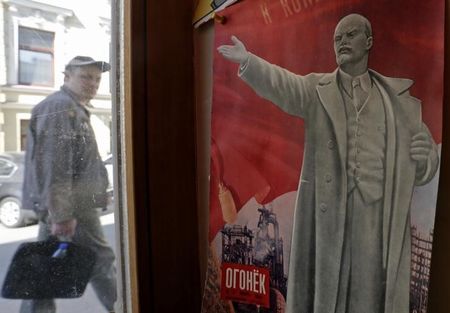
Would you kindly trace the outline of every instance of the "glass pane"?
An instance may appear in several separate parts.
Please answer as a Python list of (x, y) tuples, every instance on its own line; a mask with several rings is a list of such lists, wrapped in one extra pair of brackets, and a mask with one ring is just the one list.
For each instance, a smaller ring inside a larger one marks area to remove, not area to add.
[(9, 86), (2, 91), (0, 107), (0, 286), (2, 293), (0, 299), (0, 312), (44, 313), (107, 312), (123, 313), (123, 305), (118, 296), (117, 277), (120, 252), (116, 248), (116, 213), (119, 217), (113, 195), (116, 188), (113, 183), (116, 154), (113, 148), (115, 142), (112, 118), (113, 101), (110, 81), (111, 25), (111, 0), (83, 1), (52, 0), (48, 1), (11, 1), (5, 10), (0, 4), (0, 12), (4, 18), (0, 19), (0, 50), (6, 52), (0, 55), (0, 86)]
[(19, 50), (19, 83), (26, 85), (40, 85), (53, 86), (53, 57), (51, 54), (24, 50)]
[(27, 28), (23, 27), (19, 27), (19, 47), (22, 48), (32, 49), (43, 50), (51, 52), (53, 51), (54, 41), (54, 33), (45, 31), (41, 31), (36, 29)]
[(12, 163), (8, 161), (1, 159), (1, 155), (0, 158), (0, 176), (10, 176), (15, 168), (15, 164)]
[(26, 146), (26, 142), (27, 134), (29, 126), (29, 120), (27, 119), (23, 119), (21, 120), (20, 121), (20, 150), (23, 151), (25, 150)]

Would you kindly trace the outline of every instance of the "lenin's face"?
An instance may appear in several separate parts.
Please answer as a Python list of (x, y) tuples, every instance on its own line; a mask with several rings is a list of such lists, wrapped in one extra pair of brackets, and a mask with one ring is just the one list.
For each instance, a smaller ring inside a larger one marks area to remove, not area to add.
[(334, 37), (334, 49), (336, 57), (336, 61), (339, 66), (346, 65), (356, 64), (365, 58), (368, 54), (373, 42), (372, 36), (368, 36), (366, 33), (366, 28), (364, 22), (357, 16), (352, 15), (344, 18), (340, 21), (336, 27)]

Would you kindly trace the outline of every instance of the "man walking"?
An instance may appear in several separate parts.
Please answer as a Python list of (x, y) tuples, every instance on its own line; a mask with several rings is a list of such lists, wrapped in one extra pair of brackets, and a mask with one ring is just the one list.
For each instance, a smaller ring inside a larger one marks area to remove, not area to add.
[[(106, 207), (108, 200), (106, 190), (108, 183), (107, 173), (99, 154), (94, 132), (90, 123), (89, 102), (96, 95), (103, 72), (109, 71), (110, 67), (108, 63), (83, 56), (77, 56), (70, 61), (65, 68), (64, 84), (59, 91), (52, 94), (33, 108), (27, 139), (26, 164), (23, 191), (23, 208), (36, 210), (39, 218), (39, 229), (38, 240), (45, 240), (51, 235), (70, 239), (75, 243), (88, 247), (96, 254), (96, 262), (91, 280), (92, 285), (100, 301), (109, 312), (113, 312), (113, 307), (116, 300), (116, 273), (114, 265), (115, 256), (105, 239), (96, 208)], [(55, 304), (53, 299), (23, 301), (20, 313), (52, 313), (56, 311)]]
[(232, 36), (233, 45), (220, 46), (218, 50), (225, 58), (240, 64), (239, 75), (258, 95), (269, 100), (288, 113), (305, 119), (305, 149), (295, 215), (287, 297), (287, 313), (409, 313), (409, 302), (411, 247), (409, 212), (413, 185), (422, 185), (431, 180), (437, 171), (438, 163), (437, 148), (427, 128), (421, 121), (421, 103), (408, 93), (412, 80), (386, 77), (368, 68), (369, 53), (373, 45), (372, 26), (366, 18), (357, 14), (350, 14), (339, 21), (334, 32), (334, 49), (338, 68), (332, 73), (297, 75), (270, 63), (248, 52), (242, 42)]

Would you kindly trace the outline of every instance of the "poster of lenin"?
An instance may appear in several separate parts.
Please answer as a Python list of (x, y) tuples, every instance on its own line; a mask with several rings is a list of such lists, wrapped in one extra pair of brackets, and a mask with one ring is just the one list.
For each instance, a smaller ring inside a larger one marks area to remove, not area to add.
[[(222, 210), (224, 188), (233, 201), (238, 217), (250, 195), (265, 208), (281, 195), (294, 191), (291, 238), (283, 238), (289, 242), (287, 289), (283, 306), (272, 305), (263, 312), (316, 313), (401, 313), (426, 312), (426, 295), (422, 284), (430, 270), (422, 268), (430, 259), (438, 177), (442, 122), (444, 2), (405, 1), (321, 0), (246, 0), (225, 10), (229, 23), (216, 26), (212, 115), (212, 141), (211, 214), (210, 237), (232, 221), (214, 219), (214, 198)], [(229, 311), (246, 312), (252, 311), (234, 303)], [(258, 173), (261, 179), (248, 179)]]

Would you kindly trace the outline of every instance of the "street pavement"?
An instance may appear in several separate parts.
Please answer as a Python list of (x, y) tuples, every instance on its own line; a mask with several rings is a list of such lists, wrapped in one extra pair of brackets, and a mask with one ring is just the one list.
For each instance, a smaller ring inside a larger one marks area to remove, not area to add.
[[(2, 284), (11, 260), (18, 246), (23, 242), (35, 241), (38, 229), (37, 225), (33, 225), (25, 227), (13, 229), (9, 229), (0, 224), (0, 284)], [(59, 299), (56, 301), (57, 309), (57, 313), (102, 313), (106, 311), (97, 299), (93, 290), (89, 284), (85, 293), (81, 298), (73, 299)], [(109, 214), (101, 217), (102, 223), (108, 241), (114, 249), (115, 247), (114, 214)], [(20, 304), (21, 300), (17, 300), (5, 299), (0, 297), (0, 313), (19, 313)]]

